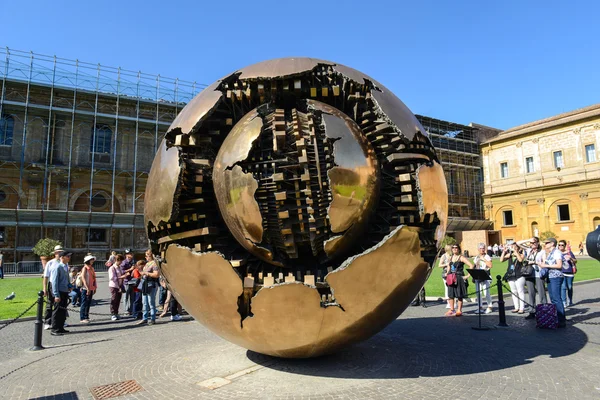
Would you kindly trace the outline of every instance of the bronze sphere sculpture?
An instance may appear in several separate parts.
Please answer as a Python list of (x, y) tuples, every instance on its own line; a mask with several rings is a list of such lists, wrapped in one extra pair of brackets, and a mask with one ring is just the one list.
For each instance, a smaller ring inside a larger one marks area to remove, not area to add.
[(191, 315), (219, 335), (236, 344), (261, 353), (283, 357), (312, 357), (330, 352), (373, 335), (396, 318), (410, 303), (427, 279), (446, 228), (447, 192), (444, 174), (426, 132), (408, 108), (383, 85), (357, 70), (332, 62), (308, 58), (285, 58), (262, 62), (239, 70), (208, 86), (183, 109), (169, 128), (152, 165), (145, 200), (145, 217), (150, 243), (160, 262), (161, 271), (173, 293)]

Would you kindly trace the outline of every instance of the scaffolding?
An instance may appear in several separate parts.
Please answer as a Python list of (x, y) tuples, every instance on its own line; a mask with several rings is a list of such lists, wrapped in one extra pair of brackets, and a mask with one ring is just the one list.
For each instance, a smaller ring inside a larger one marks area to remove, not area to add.
[[(207, 85), (145, 73), (5, 48), (1, 48), (0, 54), (0, 249), (8, 262), (34, 260), (31, 249), (40, 237), (51, 237), (61, 240), (64, 246), (81, 257), (89, 251), (101, 257), (110, 251), (128, 248), (141, 252), (147, 245), (143, 214), (143, 201), (147, 178), (156, 150), (166, 131), (180, 110)], [(476, 128), (422, 116), (416, 116), (428, 132), (445, 170), (449, 196), (450, 230), (487, 229), (490, 222), (483, 220), (482, 198), (483, 188), (481, 164)]]
[(61, 240), (66, 247), (83, 254), (89, 252), (102, 253), (115, 249), (132, 248), (142, 252), (146, 245), (143, 217), (143, 200), (147, 177), (158, 145), (176, 115), (205, 85), (166, 77), (79, 61), (4, 48), (0, 52), (0, 247), (6, 255), (5, 260), (21, 261), (32, 257), (31, 248), (40, 237), (51, 237)]
[(492, 224), (484, 219), (483, 204), (483, 172), (478, 140), (478, 128), (463, 125), (419, 115), (416, 116), (426, 130), (443, 166), (448, 188), (449, 206), (448, 212), (449, 220), (449, 231), (490, 229)]

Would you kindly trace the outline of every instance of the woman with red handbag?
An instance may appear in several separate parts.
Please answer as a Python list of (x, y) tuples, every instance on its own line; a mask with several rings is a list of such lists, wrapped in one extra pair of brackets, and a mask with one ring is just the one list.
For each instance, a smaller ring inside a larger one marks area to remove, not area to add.
[[(464, 267), (466, 264), (469, 268), (473, 268), (473, 264), (465, 257), (461, 253), (461, 248), (458, 244), (452, 245), (452, 254), (447, 267), (446, 284), (448, 287), (448, 294), (450, 307), (449, 311), (444, 314), (447, 316), (462, 316), (463, 298), (467, 296), (467, 286), (465, 281), (469, 278), (469, 274), (465, 274)], [(455, 302), (455, 297), (458, 301), (458, 306), (456, 312), (454, 308)]]

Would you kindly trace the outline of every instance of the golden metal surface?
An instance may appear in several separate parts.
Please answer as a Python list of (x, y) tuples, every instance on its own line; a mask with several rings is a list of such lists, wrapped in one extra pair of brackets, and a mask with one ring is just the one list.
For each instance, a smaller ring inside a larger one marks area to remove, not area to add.
[(422, 220), (427, 213), (431, 215), (436, 214), (440, 222), (436, 230), (435, 238), (439, 248), (446, 232), (447, 224), (448, 199), (447, 186), (443, 169), (439, 163), (434, 161), (431, 166), (423, 165), (419, 166), (417, 170), (417, 183), (420, 189), (421, 202), (423, 210), (421, 214)]
[(228, 340), (257, 352), (284, 357), (310, 357), (329, 353), (374, 334), (398, 316), (409, 304), (428, 278), (437, 249), (433, 242), (442, 240), (447, 224), (447, 192), (444, 174), (424, 129), (406, 106), (383, 85), (359, 71), (327, 61), (309, 58), (274, 59), (240, 69), (209, 86), (183, 109), (169, 129), (153, 163), (145, 197), (145, 218), (152, 250), (162, 257), (161, 271), (177, 299), (201, 323)]
[(407, 307), (421, 287), (428, 273), (429, 265), (420, 257), (420, 244), (417, 230), (406, 227), (398, 227), (379, 244), (359, 255), (350, 258), (339, 268), (325, 277), (335, 296), (335, 304), (322, 308), (320, 295), (315, 287), (298, 282), (278, 284), (261, 289), (251, 300), (251, 309), (253, 316), (241, 320), (238, 310), (238, 298), (243, 292), (242, 282), (229, 263), (218, 253), (194, 253), (188, 249), (174, 245), (168, 247), (161, 269), (176, 297), (191, 315), (214, 332), (232, 342), (254, 351), (275, 356), (305, 358), (333, 352), (344, 346), (370, 337), (393, 320)]
[(272, 254), (269, 250), (257, 245), (262, 242), (263, 233), (262, 218), (259, 206), (254, 197), (258, 184), (251, 173), (245, 173), (240, 166), (235, 164), (246, 159), (255, 140), (259, 137), (264, 123), (256, 110), (252, 110), (241, 119), (232, 129), (223, 143), (215, 160), (213, 180), (215, 195), (224, 220), (236, 240), (245, 248), (265, 261), (272, 262)]
[(146, 190), (146, 195), (144, 199), (145, 219), (145, 225), (148, 226), (148, 221), (157, 227), (161, 221), (165, 222), (169, 222), (171, 218), (174, 206), (174, 201), (181, 171), (179, 155), (179, 151), (177, 147), (167, 148), (166, 142), (164, 138), (160, 145), (157, 153), (153, 161)]
[(309, 106), (324, 113), (322, 117), (326, 135), (329, 139), (335, 139), (333, 146), (333, 156), (336, 166), (327, 171), (333, 198), (328, 210), (328, 214), (332, 233), (338, 233), (344, 232), (357, 223), (356, 230), (360, 229), (367, 221), (377, 197), (379, 181), (378, 176), (379, 172), (376, 155), (372, 147), (356, 123), (345, 114), (333, 107), (318, 101), (308, 100)]
[(302, 57), (292, 57), (288, 58), (271, 59), (248, 66), (237, 71), (242, 79), (249, 79), (268, 78), (268, 79), (289, 77), (295, 75), (311, 70), (319, 64), (323, 64), (334, 65), (334, 63), (327, 61), (318, 59)]
[(191, 132), (196, 125), (200, 123), (205, 118), (217, 107), (223, 96), (221, 91), (217, 90), (221, 81), (217, 81), (207, 87), (189, 102), (184, 109), (180, 112), (172, 123), (168, 131), (171, 131), (177, 128), (181, 129), (181, 133), (187, 134)]

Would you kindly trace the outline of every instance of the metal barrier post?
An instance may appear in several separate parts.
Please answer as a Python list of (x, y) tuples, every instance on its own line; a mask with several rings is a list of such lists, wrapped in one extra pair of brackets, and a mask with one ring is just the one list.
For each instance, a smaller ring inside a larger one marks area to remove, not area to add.
[(45, 292), (41, 291), (38, 294), (38, 299), (37, 314), (35, 323), (34, 338), (34, 346), (29, 350), (33, 351), (42, 350), (45, 348), (42, 345), (43, 320), (43, 319), (44, 293)]
[(505, 311), (505, 303), (503, 298), (502, 283), (502, 278), (499, 274), (495, 277), (497, 278), (498, 296), (498, 304), (499, 318), (499, 322), (497, 326), (502, 327), (507, 327)]

